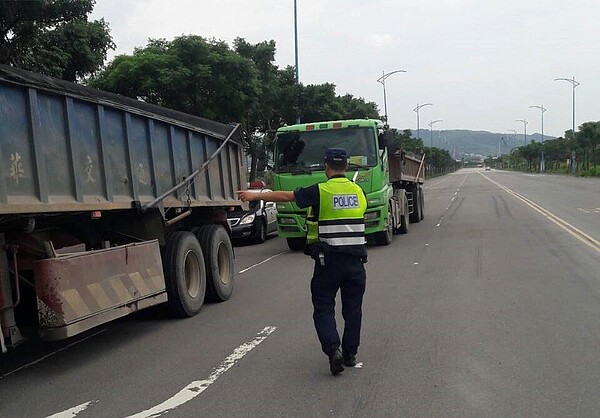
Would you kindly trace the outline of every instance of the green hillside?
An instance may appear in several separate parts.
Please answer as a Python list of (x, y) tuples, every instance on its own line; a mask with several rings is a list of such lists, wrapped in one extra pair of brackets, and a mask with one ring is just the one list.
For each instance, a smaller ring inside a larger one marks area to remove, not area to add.
[[(458, 130), (453, 130), (431, 131), (427, 129), (421, 129), (419, 135), (423, 140), (425, 146), (433, 146), (451, 151), (451, 154), (455, 151), (460, 154), (479, 154), (484, 156), (501, 154), (508, 153), (511, 149), (525, 144), (523, 132), (515, 135), (511, 133), (495, 133), (484, 131)], [(527, 136), (527, 143), (532, 141), (541, 142), (541, 134), (535, 133)], [(544, 140), (551, 139), (554, 137), (545, 135)], [(416, 129), (412, 134), (416, 137)]]

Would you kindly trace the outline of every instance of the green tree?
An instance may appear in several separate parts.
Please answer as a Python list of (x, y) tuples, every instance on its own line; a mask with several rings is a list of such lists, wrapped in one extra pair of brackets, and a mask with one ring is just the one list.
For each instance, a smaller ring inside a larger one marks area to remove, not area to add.
[(92, 74), (102, 66), (109, 50), (115, 47), (109, 32), (108, 24), (103, 20), (89, 22), (87, 18), (95, 5), (95, 0), (38, 0), (36, 1), (0, 1), (0, 63), (7, 64), (72, 81), (84, 78)]
[(388, 145), (394, 150), (402, 149), (407, 152), (411, 152), (420, 154), (423, 152), (424, 148), (422, 139), (413, 138), (411, 129), (405, 129), (401, 131), (396, 128), (390, 128), (393, 136), (392, 143)]
[(171, 42), (162, 39), (150, 40), (146, 47), (135, 49), (133, 55), (122, 55), (115, 58), (106, 68), (90, 81), (91, 86), (136, 98), (155, 104), (225, 123), (242, 120), (248, 107), (260, 92), (259, 80), (253, 63), (230, 49), (226, 43), (193, 35), (177, 37)]
[(299, 104), (302, 122), (306, 123), (311, 122), (360, 118), (372, 118), (377, 119), (380, 117), (376, 103), (368, 102), (361, 98), (357, 98), (350, 94), (339, 96), (336, 95), (336, 86), (332, 83), (324, 83), (324, 84), (300, 86), (299, 99)]

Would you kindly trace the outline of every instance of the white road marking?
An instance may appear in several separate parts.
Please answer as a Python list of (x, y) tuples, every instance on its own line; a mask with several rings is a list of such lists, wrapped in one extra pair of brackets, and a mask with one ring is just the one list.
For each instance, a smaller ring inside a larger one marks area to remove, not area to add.
[(481, 173), (478, 173), (489, 181), (523, 202), (524, 203), (536, 211), (580, 241), (600, 253), (600, 241), (579, 229), (533, 201), (515, 192)]
[(207, 379), (192, 382), (176, 394), (162, 403), (152, 408), (131, 416), (128, 418), (144, 418), (157, 417), (182, 405), (190, 401), (202, 393), (222, 375), (232, 367), (242, 358), (263, 341), (272, 333), (276, 330), (276, 327), (268, 326), (259, 332), (255, 338), (239, 346), (217, 367), (213, 371)]
[(46, 418), (71, 418), (76, 416), (80, 413), (87, 409), (88, 407), (97, 402), (99, 402), (96, 400), (94, 401), (89, 401), (64, 411), (49, 416)]
[(358, 362), (354, 367), (354, 368), (358, 368), (359, 369), (363, 368), (363, 362)]
[(0, 375), (0, 380), (4, 378), (36, 364), (41, 362), (46, 359), (60, 352), (67, 350), (73, 346), (85, 341), (106, 331), (107, 331), (105, 328), (95, 333), (72, 343), (60, 349), (46, 355), (40, 358), (22, 366), (7, 373), (1, 376)]
[(273, 259), (281, 255), (287, 253), (284, 251), (270, 257), (266, 259), (248, 267), (238, 272), (238, 274), (241, 274), (250, 270)]
[(415, 262), (412, 264), (417, 265), (419, 264), (419, 262)]
[(460, 192), (461, 188), (464, 184), (469, 174), (469, 172), (467, 172), (461, 183), (456, 191), (454, 195), (451, 199), (448, 205), (445, 209), (441, 217), (440, 217), (436, 226), (437, 227), (441, 226), (442, 222), (443, 221), (446, 214), (454, 202), (457, 198)]

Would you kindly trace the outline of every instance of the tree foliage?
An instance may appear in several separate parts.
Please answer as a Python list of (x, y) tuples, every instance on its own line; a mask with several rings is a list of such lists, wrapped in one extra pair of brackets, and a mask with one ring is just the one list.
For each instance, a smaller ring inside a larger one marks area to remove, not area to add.
[(275, 63), (276, 44), (272, 40), (252, 44), (242, 38), (237, 38), (231, 47), (223, 41), (211, 40), (192, 35), (179, 37), (171, 41), (162, 39), (150, 41), (145, 47), (137, 48), (132, 55), (122, 55), (115, 58), (106, 68), (90, 81), (91, 86), (125, 95), (163, 106), (226, 123), (233, 122), (242, 122), (244, 140), (248, 154), (252, 157), (250, 178), (254, 179), (257, 172), (265, 166), (269, 152), (272, 148), (275, 131), (281, 126), (294, 123), (298, 112), (304, 122), (365, 117), (377, 118), (379, 116), (376, 104), (350, 95), (338, 96), (332, 83), (305, 86), (296, 84), (293, 67), (279, 68)]
[(103, 20), (89, 22), (86, 17), (92, 12), (95, 0), (39, 0), (37, 1), (0, 1), (0, 63), (7, 64), (71, 81), (84, 78), (92, 74), (102, 66), (109, 50), (115, 47), (109, 32), (108, 24)]
[[(583, 175), (588, 174), (596, 175), (598, 171), (596, 167), (600, 162), (600, 122), (586, 122), (579, 126), (579, 130), (574, 133), (570, 130), (566, 131), (564, 137), (549, 140), (542, 143), (534, 141), (526, 145), (513, 149), (510, 154), (502, 156), (499, 162), (503, 167), (529, 171), (541, 171), (542, 152), (544, 156), (546, 170), (560, 172), (575, 171)], [(571, 159), (574, 154), (575, 160)]]

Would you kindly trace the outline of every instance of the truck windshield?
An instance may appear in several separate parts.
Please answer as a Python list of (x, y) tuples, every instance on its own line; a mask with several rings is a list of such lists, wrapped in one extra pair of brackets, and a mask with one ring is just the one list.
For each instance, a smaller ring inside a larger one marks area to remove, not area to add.
[(275, 155), (275, 172), (303, 172), (314, 170), (324, 169), (323, 163), (326, 150), (330, 148), (342, 148), (346, 150), (349, 164), (352, 168), (363, 167), (371, 167), (377, 165), (377, 150), (373, 128), (365, 127), (361, 128), (350, 128), (331, 130), (320, 130), (300, 132), (280, 132), (277, 136)]

